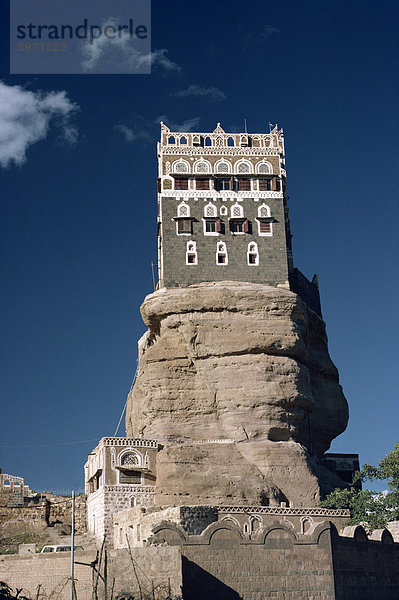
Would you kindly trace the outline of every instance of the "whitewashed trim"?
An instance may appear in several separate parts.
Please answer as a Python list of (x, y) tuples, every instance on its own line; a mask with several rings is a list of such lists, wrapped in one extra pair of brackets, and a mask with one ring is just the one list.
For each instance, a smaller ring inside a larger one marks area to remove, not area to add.
[(273, 198), (278, 199), (283, 199), (283, 192), (279, 191), (241, 191), (237, 192), (231, 191), (224, 191), (216, 192), (212, 190), (166, 190), (160, 194), (158, 194), (164, 198), (176, 198), (178, 199), (193, 198), (194, 195), (197, 198), (212, 198), (212, 201), (219, 199), (222, 200), (230, 198), (233, 201), (237, 201), (237, 193), (243, 198), (251, 198), (256, 201), (260, 200)]

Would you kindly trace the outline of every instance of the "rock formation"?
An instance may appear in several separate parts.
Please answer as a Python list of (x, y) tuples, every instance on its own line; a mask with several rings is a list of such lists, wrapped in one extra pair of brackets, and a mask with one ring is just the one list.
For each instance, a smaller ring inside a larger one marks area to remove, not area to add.
[(329, 356), (324, 322), (304, 304), (297, 295), (286, 289), (251, 283), (220, 282), (198, 284), (183, 288), (162, 289), (146, 297), (141, 309), (143, 319), (149, 329), (141, 350), (138, 379), (129, 397), (127, 412), (127, 436), (157, 439), (164, 447), (158, 455), (157, 472), (157, 504), (277, 504), (286, 500), (293, 506), (314, 506), (322, 493), (339, 485), (340, 480), (320, 465), (319, 460), (335, 437), (346, 429), (348, 409), (338, 378), (338, 373)]

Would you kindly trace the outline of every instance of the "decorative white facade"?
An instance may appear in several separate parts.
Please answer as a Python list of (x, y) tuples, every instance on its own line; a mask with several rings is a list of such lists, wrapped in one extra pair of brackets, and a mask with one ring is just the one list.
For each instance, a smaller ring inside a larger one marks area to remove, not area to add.
[(156, 456), (158, 450), (158, 443), (152, 440), (111, 437), (106, 437), (101, 439), (98, 445), (89, 455), (85, 468), (85, 491), (87, 495), (87, 509), (88, 531), (94, 535), (98, 543), (102, 542), (105, 535), (107, 542), (112, 543), (112, 517), (115, 512), (136, 506), (152, 506), (155, 500)]

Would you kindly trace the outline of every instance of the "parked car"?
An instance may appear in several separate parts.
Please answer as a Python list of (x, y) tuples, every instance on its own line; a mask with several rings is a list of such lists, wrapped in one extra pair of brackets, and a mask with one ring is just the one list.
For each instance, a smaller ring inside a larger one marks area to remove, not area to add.
[[(41, 553), (57, 552), (70, 552), (71, 550), (71, 545), (47, 545), (42, 548)], [(74, 550), (83, 550), (83, 546), (74, 546)]]

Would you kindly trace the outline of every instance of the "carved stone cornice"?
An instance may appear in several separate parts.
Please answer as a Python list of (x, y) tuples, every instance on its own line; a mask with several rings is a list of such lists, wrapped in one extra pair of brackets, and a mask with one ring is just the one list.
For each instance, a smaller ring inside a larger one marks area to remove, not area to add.
[(233, 202), (242, 199), (253, 199), (256, 201), (263, 199), (268, 199), (272, 198), (279, 199), (283, 199), (283, 192), (279, 191), (261, 191), (235, 192), (229, 191), (221, 192), (217, 192), (213, 190), (165, 190), (165, 193), (159, 194), (162, 198), (204, 199), (221, 200), (225, 201), (229, 199)]
[(227, 156), (235, 157), (244, 156), (262, 157), (265, 156), (279, 156), (283, 151), (282, 147), (259, 148), (251, 148), (245, 147), (241, 148), (233, 147), (189, 147), (185, 148), (184, 146), (175, 147), (171, 146), (163, 146), (162, 149), (161, 154), (167, 156), (173, 156), (177, 155), (182, 156)]

